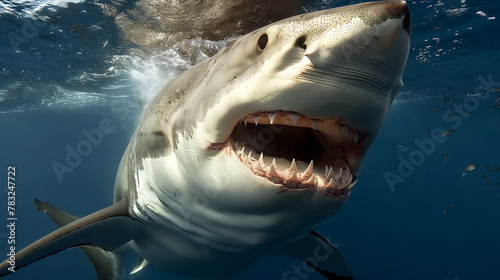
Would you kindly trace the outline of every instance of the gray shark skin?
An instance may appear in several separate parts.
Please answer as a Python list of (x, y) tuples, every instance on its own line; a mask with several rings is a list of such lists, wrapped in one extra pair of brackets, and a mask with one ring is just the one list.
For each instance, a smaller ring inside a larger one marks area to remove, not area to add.
[[(16, 270), (42, 258), (68, 248), (86, 245), (108, 251), (131, 249), (141, 257), (133, 273), (150, 264), (177, 274), (198, 277), (228, 277), (242, 272), (262, 257), (274, 255), (286, 255), (299, 259), (329, 279), (353, 279), (352, 273), (340, 254), (329, 241), (314, 230), (321, 221), (337, 212), (348, 198), (364, 159), (402, 83), (402, 75), (409, 51), (411, 20), (405, 1), (379, 1), (325, 10), (288, 18), (257, 30), (235, 40), (210, 59), (193, 66), (167, 85), (150, 103), (122, 158), (116, 180), (113, 205), (82, 218), (65, 219), (68, 214), (37, 201), (37, 205), (62, 227), (16, 253)], [(98, 272), (98, 280), (119, 279), (119, 274)], [(10, 274), (8, 258), (0, 266), (0, 276)], [(102, 252), (97, 258), (108, 259), (115, 255)], [(282, 277), (293, 277), (286, 271)]]

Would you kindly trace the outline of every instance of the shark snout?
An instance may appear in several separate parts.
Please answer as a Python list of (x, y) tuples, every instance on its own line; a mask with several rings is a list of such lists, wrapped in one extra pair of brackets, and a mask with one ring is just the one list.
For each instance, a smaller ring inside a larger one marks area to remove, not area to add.
[[(392, 60), (397, 61), (405, 60), (405, 54), (397, 54), (393, 57), (389, 52), (394, 52), (393, 49), (399, 49), (403, 50), (409, 48), (409, 40), (411, 33), (411, 16), (408, 6), (405, 1), (381, 1), (379, 2), (371, 2), (352, 6), (347, 10), (339, 13), (334, 9), (321, 13), (310, 18), (304, 18), (302, 24), (308, 27), (305, 32), (296, 34), (295, 46), (301, 46), (305, 51), (304, 55), (308, 57), (314, 65), (324, 65), (330, 63), (334, 64), (338, 61), (331, 62), (332, 59), (346, 59), (349, 63), (354, 59), (360, 61), (364, 60), (368, 62), (378, 58), (385, 58), (384, 62)], [(392, 71), (399, 71), (403, 68), (400, 64), (398, 68)], [(314, 28), (315, 24), (321, 28)]]
[(387, 11), (392, 15), (398, 18), (404, 18), (402, 26), (402, 29), (406, 31), (410, 36), (411, 34), (411, 17), (409, 8), (406, 2), (407, 1), (389, 1), (387, 4)]
[(307, 102), (298, 100), (297, 107), (308, 107), (297, 111), (318, 116), (339, 117), (346, 119), (350, 124), (363, 130), (375, 132), (380, 126), (398, 90), (402, 85), (402, 75), (409, 51), (411, 27), (411, 17), (406, 1), (381, 1), (354, 5), (342, 10), (333, 9), (302, 17), (301, 25), (308, 27), (303, 31), (295, 33), (295, 40), (288, 44), (293, 44), (295, 49), (303, 51), (303, 58), (297, 64), (297, 78), (305, 82), (304, 87), (309, 89), (301, 89), (298, 93), (309, 92)]

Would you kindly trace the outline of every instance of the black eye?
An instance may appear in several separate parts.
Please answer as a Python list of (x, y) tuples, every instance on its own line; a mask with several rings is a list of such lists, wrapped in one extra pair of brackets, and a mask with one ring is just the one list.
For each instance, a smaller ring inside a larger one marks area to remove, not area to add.
[(265, 34), (261, 36), (258, 41), (258, 47), (260, 50), (264, 50), (267, 45), (268, 41), (268, 36)]

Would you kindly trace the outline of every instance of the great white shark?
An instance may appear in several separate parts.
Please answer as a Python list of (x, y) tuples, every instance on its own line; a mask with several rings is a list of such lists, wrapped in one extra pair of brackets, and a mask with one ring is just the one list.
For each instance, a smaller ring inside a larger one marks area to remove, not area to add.
[[(319, 222), (338, 211), (348, 198), (364, 159), (402, 83), (402, 75), (409, 51), (411, 22), (409, 9), (404, 1), (380, 1), (347, 6), (300, 15), (277, 22), (243, 36), (232, 42), (211, 58), (190, 68), (168, 84), (149, 104), (123, 156), (117, 172), (113, 205), (82, 218), (72, 216), (39, 200), (35, 201), (39, 210), (45, 211), (61, 227), (16, 253), (14, 261), (10, 257), (0, 264), (0, 274), (4, 276), (35, 261), (69, 248), (82, 246), (96, 268), (98, 279), (119, 279), (122, 271), (121, 252), (133, 249), (141, 258), (133, 273), (150, 264), (181, 275), (205, 277), (228, 277), (241, 272), (265, 256), (286, 255), (299, 259), (329, 279), (352, 279), (352, 274), (343, 258), (328, 240), (315, 231)], [(292, 277), (289, 270), (282, 277)]]

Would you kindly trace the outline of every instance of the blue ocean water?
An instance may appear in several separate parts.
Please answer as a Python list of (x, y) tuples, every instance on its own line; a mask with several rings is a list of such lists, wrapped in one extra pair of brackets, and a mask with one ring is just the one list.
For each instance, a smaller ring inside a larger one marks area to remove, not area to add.
[[(500, 166), (500, 110), (497, 110), (500, 84), (500, 2), (481, 0), (422, 0), (409, 2), (413, 22), (411, 50), (404, 76), (405, 83), (371, 149), (350, 199), (341, 211), (321, 224), (319, 231), (333, 239), (351, 267), (356, 279), (500, 279), (500, 174), (495, 168)], [(1, 175), (5, 192), (4, 199), (0, 198), (0, 217), (7, 217), (7, 166), (16, 166), (16, 245), (24, 246), (57, 228), (50, 219), (35, 209), (32, 198), (37, 197), (75, 215), (83, 216), (111, 204), (114, 180), (119, 161), (145, 105), (163, 85), (194, 63), (171, 48), (147, 55), (125, 38), (114, 18), (105, 12), (108, 2), (84, 0), (5, 0), (0, 3), (0, 149)], [(71, 249), (47, 258), (18, 271), (4, 279), (95, 279), (92, 265), (79, 250)], [(69, 149), (75, 149), (85, 137), (84, 132), (98, 128), (103, 119), (112, 127), (99, 143), (92, 146), (76, 167), (58, 177), (53, 167), (54, 162), (64, 162)], [(278, 279), (298, 261), (282, 257), (268, 257), (235, 279)], [(135, 276), (127, 276), (123, 279), (185, 279), (152, 267)], [(362, 1), (302, 1), (303, 11), (363, 2)], [(7, 227), (0, 228), (0, 251), (4, 257), (8, 252)], [(448, 137), (433, 141), (431, 136), (452, 128), (456, 129)], [(134, 8), (134, 1), (122, 1), (121, 9)], [(465, 167), (476, 162), (476, 169), (463, 175)], [(194, 41), (200, 45), (225, 44), (201, 40)], [(134, 266), (135, 258), (127, 258), (128, 267)], [(307, 279), (323, 279), (318, 275), (307, 275)]]

